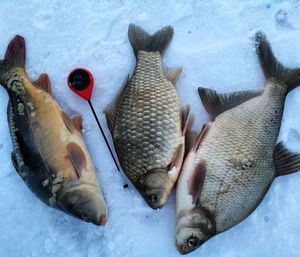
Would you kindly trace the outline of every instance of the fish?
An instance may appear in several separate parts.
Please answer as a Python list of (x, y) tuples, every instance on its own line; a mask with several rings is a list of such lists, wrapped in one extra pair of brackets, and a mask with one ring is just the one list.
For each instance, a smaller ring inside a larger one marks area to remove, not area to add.
[(276, 177), (293, 173), (300, 170), (300, 155), (288, 149), (283, 141), (277, 143), (283, 112), (286, 95), (300, 84), (300, 69), (290, 69), (283, 66), (277, 59), (266, 36), (263, 32), (259, 31), (255, 35), (256, 51), (266, 78), (265, 90), (251, 91), (252, 90), (220, 94), (214, 90), (200, 87), (198, 92), (205, 108), (212, 118), (204, 127), (200, 134), (191, 133), (189, 137), (189, 150), (184, 162), (177, 186), (176, 199), (176, 247), (181, 254), (186, 254), (196, 249), (212, 237), (231, 228), (242, 221), (252, 213), (262, 200)]
[(181, 68), (167, 71), (163, 68), (162, 57), (173, 36), (173, 28), (169, 26), (165, 27), (151, 35), (138, 26), (130, 23), (128, 31), (128, 36), (134, 52), (137, 62), (133, 76), (127, 78), (114, 100), (104, 111), (109, 129), (111, 133), (116, 151), (123, 171), (150, 207), (154, 209), (162, 208), (167, 201), (179, 174), (183, 160), (185, 140), (185, 134), (192, 121), (189, 106), (181, 107), (179, 96), (176, 90), (175, 85), (181, 73)]
[(107, 220), (107, 210), (105, 200), (96, 176), (96, 172), (83, 138), (83, 122), (80, 116), (70, 118), (61, 108), (52, 96), (50, 79), (47, 74), (41, 74), (37, 81), (31, 82), (25, 69), (26, 47), (24, 38), (18, 35), (13, 38), (7, 48), (4, 60), (0, 60), (0, 82), (9, 95), (9, 101), (7, 111), (8, 123), (13, 145), (11, 156), (12, 162), (18, 174), (34, 194), (47, 205), (80, 219), (98, 225), (104, 225)]

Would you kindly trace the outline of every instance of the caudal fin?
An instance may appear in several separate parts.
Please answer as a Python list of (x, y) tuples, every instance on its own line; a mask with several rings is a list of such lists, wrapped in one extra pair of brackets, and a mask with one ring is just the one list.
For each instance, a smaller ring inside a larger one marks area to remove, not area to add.
[(129, 40), (133, 48), (136, 57), (138, 53), (138, 51), (148, 51), (150, 52), (159, 51), (161, 55), (162, 55), (169, 44), (173, 36), (173, 29), (171, 26), (167, 26), (158, 31), (153, 35), (151, 36), (140, 27), (133, 24), (129, 24), (128, 34)]
[(4, 60), (0, 60), (0, 79), (2, 79), (3, 75), (12, 68), (18, 68), (16, 67), (24, 68), (25, 64), (26, 52), (25, 46), (25, 42), (24, 38), (18, 35), (14, 37), (14, 38), (9, 44), (7, 48)]
[(263, 32), (259, 31), (255, 34), (256, 46), (256, 50), (263, 70), (266, 77), (269, 78), (273, 77), (279, 81), (283, 82), (288, 85), (288, 91), (290, 91), (297, 87), (300, 83), (300, 69), (290, 69), (285, 67), (278, 61), (273, 52), (270, 44), (266, 36)]

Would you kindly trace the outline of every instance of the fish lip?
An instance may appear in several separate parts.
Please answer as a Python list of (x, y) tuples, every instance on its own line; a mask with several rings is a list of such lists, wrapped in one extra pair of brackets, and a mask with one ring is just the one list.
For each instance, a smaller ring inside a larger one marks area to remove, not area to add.
[(180, 246), (176, 244), (176, 247), (178, 251), (181, 255), (185, 255), (193, 251), (194, 250), (196, 249), (194, 249), (189, 251), (186, 251), (180, 247)]
[(101, 225), (104, 226), (107, 222), (107, 215), (106, 214), (102, 214), (100, 217), (97, 225)]

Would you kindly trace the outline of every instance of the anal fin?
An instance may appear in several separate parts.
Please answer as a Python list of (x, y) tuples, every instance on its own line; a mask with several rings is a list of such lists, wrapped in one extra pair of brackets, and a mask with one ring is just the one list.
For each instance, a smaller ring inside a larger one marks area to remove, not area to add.
[(280, 142), (276, 147), (274, 153), (274, 159), (276, 171), (276, 176), (280, 176), (287, 175), (291, 174), (300, 170), (300, 154), (296, 153), (294, 153), (289, 150)]
[(263, 91), (255, 91), (253, 90), (241, 91), (230, 93), (219, 94), (214, 90), (206, 88), (200, 87), (199, 86), (198, 91), (199, 95), (205, 108), (210, 115), (214, 118), (221, 114), (222, 113), (239, 105), (249, 100), (262, 94)]

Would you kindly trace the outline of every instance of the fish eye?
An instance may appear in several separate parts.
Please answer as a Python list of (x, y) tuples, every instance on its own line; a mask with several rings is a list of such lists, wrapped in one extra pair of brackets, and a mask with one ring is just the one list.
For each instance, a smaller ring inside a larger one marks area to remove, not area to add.
[(198, 242), (198, 238), (194, 237), (190, 237), (187, 241), (187, 245), (190, 247), (194, 247), (197, 246)]
[(155, 203), (158, 199), (158, 198), (156, 194), (150, 194), (148, 197), (149, 201), (153, 203), (154, 201)]

